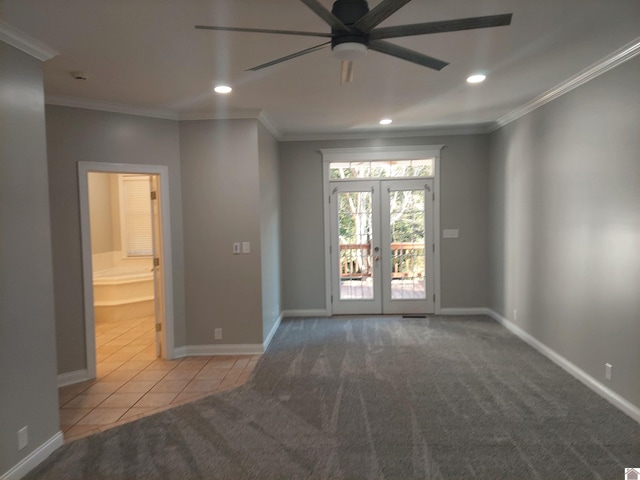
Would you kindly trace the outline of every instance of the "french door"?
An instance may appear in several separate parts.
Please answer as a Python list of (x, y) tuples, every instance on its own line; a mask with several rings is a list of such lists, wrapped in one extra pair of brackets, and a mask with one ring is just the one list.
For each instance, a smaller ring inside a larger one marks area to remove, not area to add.
[(331, 227), (332, 309), (334, 314), (409, 314), (434, 312), (433, 179), (404, 180), (367, 180), (330, 182), (331, 200)]

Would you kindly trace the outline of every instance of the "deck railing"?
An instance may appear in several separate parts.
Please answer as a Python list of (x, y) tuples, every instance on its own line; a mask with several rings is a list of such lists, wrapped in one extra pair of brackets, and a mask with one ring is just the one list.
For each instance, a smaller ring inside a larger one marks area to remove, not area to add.
[[(418, 278), (424, 276), (425, 261), (424, 252), (424, 243), (395, 242), (391, 244), (392, 278), (396, 279), (407, 278)], [(340, 274), (341, 278), (359, 279), (372, 276), (373, 262), (373, 252), (370, 244), (340, 244)]]

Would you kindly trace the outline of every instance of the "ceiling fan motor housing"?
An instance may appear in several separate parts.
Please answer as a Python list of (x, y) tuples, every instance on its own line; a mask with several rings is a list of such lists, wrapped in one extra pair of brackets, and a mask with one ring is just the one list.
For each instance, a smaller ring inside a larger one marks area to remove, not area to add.
[[(345, 25), (349, 27), (354, 24), (370, 11), (366, 0), (338, 0), (333, 3), (332, 13)], [(331, 43), (332, 50), (337, 45), (344, 43), (357, 43), (368, 46), (369, 38), (367, 34), (356, 32), (352, 32), (346, 33), (340, 30), (332, 29), (333, 36)]]

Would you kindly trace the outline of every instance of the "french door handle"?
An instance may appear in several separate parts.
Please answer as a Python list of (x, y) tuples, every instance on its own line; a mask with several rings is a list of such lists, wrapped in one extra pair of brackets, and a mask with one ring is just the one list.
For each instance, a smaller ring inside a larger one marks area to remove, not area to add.
[(374, 258), (374, 259), (377, 263), (380, 259), (380, 256), (378, 255), (377, 254)]

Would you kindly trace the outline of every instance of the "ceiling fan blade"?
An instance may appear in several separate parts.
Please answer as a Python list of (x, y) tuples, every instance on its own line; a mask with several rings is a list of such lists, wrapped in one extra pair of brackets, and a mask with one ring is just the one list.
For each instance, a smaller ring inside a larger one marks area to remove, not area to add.
[(195, 29), (213, 30), (220, 31), (243, 32), (290, 35), (322, 37), (332, 37), (332, 33), (307, 32), (301, 31), (270, 29), (245, 28), (199, 25), (195, 25)]
[(485, 28), (510, 25), (512, 17), (512, 13), (506, 14), (467, 18), (433, 22), (396, 26), (379, 28), (370, 32), (369, 38), (375, 40), (400, 37), (447, 32), (464, 30)]
[(327, 46), (332, 42), (326, 42), (319, 45), (305, 49), (300, 51), (277, 59), (257, 66), (246, 70), (248, 71), (256, 71), (294, 58), (314, 52)]
[(382, 22), (402, 7), (412, 0), (384, 0), (366, 14), (354, 24), (354, 28), (364, 33), (368, 33), (376, 26)]
[(440, 70), (449, 64), (449, 63), (420, 53), (385, 41), (378, 40), (374, 40), (369, 42), (369, 49), (383, 53), (423, 66), (437, 70)]
[(344, 25), (341, 20), (334, 15), (327, 9), (317, 0), (299, 0), (303, 3), (335, 30), (348, 31), (351, 29)]
[(341, 68), (341, 85), (343, 85), (352, 82), (353, 78), (354, 71), (353, 62), (351, 61), (342, 61)]

